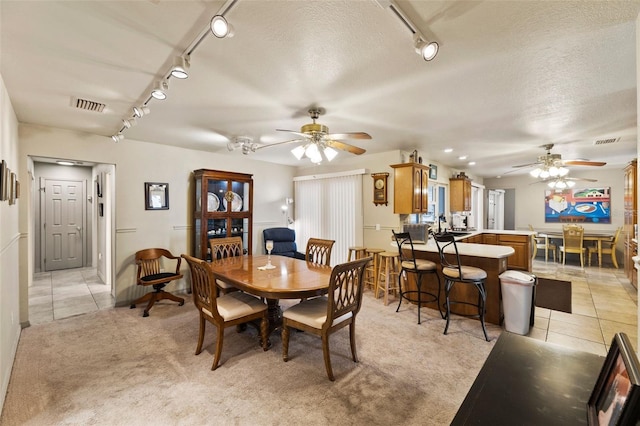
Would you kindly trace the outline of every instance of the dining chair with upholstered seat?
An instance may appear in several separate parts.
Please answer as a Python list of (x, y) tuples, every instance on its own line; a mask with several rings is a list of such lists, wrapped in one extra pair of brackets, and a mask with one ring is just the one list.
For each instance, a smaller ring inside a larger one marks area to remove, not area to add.
[[(622, 231), (623, 227), (619, 227), (616, 231), (614, 235), (609, 240), (605, 240), (601, 242), (601, 250), (600, 254), (609, 254), (611, 257), (614, 266), (617, 270), (619, 267), (617, 262), (616, 253), (616, 249), (619, 237)], [(589, 262), (589, 266), (591, 266), (591, 262), (592, 254), (598, 255), (598, 247), (597, 246), (593, 247), (587, 247), (587, 255)]]
[(335, 240), (331, 240), (314, 238), (309, 238), (306, 249), (306, 259), (308, 262), (326, 265), (330, 267), (331, 254), (334, 243), (335, 245)]
[[(477, 313), (470, 314), (457, 312), (452, 312), (460, 315), (479, 319), (486, 341), (490, 340), (487, 334), (485, 323), (485, 319), (486, 292), (485, 283), (487, 276), (486, 271), (480, 268), (470, 266), (462, 265), (454, 235), (445, 232), (445, 233), (432, 234), (436, 243), (441, 261), (441, 270), (445, 280), (445, 304), (446, 310), (445, 314), (446, 322), (444, 333), (446, 335), (450, 324), (451, 314), (451, 304), (468, 305), (477, 308)], [(456, 283), (467, 285), (473, 285), (478, 293), (478, 299), (476, 304), (465, 301), (451, 300), (451, 293)]]
[[(548, 259), (549, 252), (552, 252), (552, 258), (555, 262), (557, 251), (557, 245), (550, 243), (548, 237), (538, 236), (537, 233), (533, 237), (533, 252), (532, 259), (535, 259), (539, 248), (545, 251), (545, 263)], [(529, 231), (536, 232), (531, 224), (529, 224)]]
[[(399, 303), (396, 312), (400, 309), (403, 298), (404, 299), (417, 304), (418, 314), (418, 324), (421, 324), (420, 308), (423, 303), (435, 302), (442, 318), (444, 318), (441, 308), (440, 299), (441, 284), (438, 272), (438, 264), (429, 260), (416, 258), (412, 239), (409, 232), (397, 233), (392, 230), (393, 236), (397, 244), (400, 257), (401, 272), (398, 279), (399, 294), (400, 292)], [(436, 276), (438, 284), (437, 292), (433, 293), (422, 289), (423, 279), (427, 274)], [(403, 289), (402, 282), (403, 278), (407, 279), (406, 274), (413, 274), (416, 278), (416, 284), (417, 290)]]
[(584, 256), (587, 249), (583, 246), (584, 228), (581, 226), (572, 224), (563, 226), (563, 240), (562, 244), (559, 248), (559, 252), (562, 253), (562, 263), (565, 264), (566, 260), (566, 254), (568, 253), (579, 254), (581, 267), (584, 267)]
[(344, 327), (349, 326), (351, 352), (353, 361), (358, 362), (356, 349), (355, 326), (356, 318), (361, 306), (364, 281), (363, 277), (366, 265), (372, 259), (368, 257), (337, 265), (332, 269), (327, 296), (323, 296), (305, 300), (284, 311), (282, 328), (283, 359), (286, 363), (289, 359), (288, 353), (291, 328), (304, 331), (321, 336), (325, 367), (329, 380), (335, 381), (330, 358), (329, 336)]
[(211, 369), (215, 370), (218, 366), (222, 351), (224, 336), (224, 330), (229, 327), (255, 321), (260, 319), (260, 335), (261, 345), (266, 352), (268, 348), (267, 331), (267, 305), (257, 298), (245, 293), (237, 291), (218, 296), (215, 275), (207, 261), (184, 254), (182, 256), (187, 262), (190, 268), (193, 300), (199, 315), (199, 335), (195, 355), (200, 354), (203, 346), (206, 321), (212, 323), (217, 329), (217, 339), (213, 363)]
[[(181, 258), (172, 255), (171, 251), (161, 248), (150, 248), (137, 251), (135, 255), (135, 262), (137, 266), (137, 276), (136, 281), (137, 285), (148, 286), (152, 286), (155, 291), (147, 293), (130, 304), (131, 309), (135, 308), (137, 304), (148, 302), (146, 307), (143, 312), (143, 317), (149, 317), (149, 311), (157, 301), (167, 299), (178, 302), (180, 306), (184, 305), (184, 299), (174, 295), (164, 290), (164, 287), (172, 281), (182, 279), (184, 275), (180, 274)], [(176, 266), (174, 271), (163, 263), (166, 262), (174, 262)], [(169, 269), (169, 273), (164, 271)]]
[[(212, 261), (229, 257), (242, 256), (244, 255), (243, 242), (241, 237), (227, 237), (225, 238), (213, 238), (209, 240)], [(225, 294), (237, 290), (233, 285), (217, 278), (216, 283), (219, 289), (220, 293)]]

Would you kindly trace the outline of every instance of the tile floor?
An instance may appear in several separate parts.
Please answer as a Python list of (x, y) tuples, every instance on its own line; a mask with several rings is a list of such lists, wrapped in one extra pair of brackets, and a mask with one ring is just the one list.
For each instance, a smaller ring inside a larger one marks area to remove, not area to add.
[[(533, 271), (537, 276), (572, 281), (572, 314), (537, 307), (534, 325), (529, 334), (530, 337), (585, 351), (592, 352), (604, 356), (614, 334), (621, 331), (627, 333), (637, 351), (637, 320), (638, 316), (637, 293), (624, 274), (623, 269), (614, 269), (609, 265), (581, 268), (577, 265), (563, 265), (542, 260), (534, 260)], [(101, 282), (92, 267), (36, 274), (29, 295), (30, 323), (35, 324), (56, 320), (114, 306), (114, 300), (108, 287)]]
[(31, 325), (48, 322), (82, 314), (100, 309), (110, 308), (114, 306), (116, 300), (111, 296), (110, 288), (103, 283), (97, 275), (95, 268), (79, 268), (73, 269), (40, 273), (35, 273), (32, 286), (29, 290), (29, 321)]

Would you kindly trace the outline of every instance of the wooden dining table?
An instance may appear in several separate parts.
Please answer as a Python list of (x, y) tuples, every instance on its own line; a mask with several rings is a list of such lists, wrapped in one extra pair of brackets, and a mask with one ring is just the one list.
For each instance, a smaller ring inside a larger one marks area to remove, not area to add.
[[(614, 236), (614, 232), (604, 231), (590, 231), (585, 228), (583, 236), (583, 243), (589, 241), (596, 242), (596, 246), (598, 255), (598, 265), (602, 267), (602, 242), (612, 240)], [(562, 229), (540, 229), (536, 230), (538, 238), (539, 237), (545, 238), (545, 242), (549, 245), (549, 240), (556, 239), (563, 240), (563, 233)]]
[(271, 256), (271, 264), (275, 267), (271, 269), (264, 269), (268, 261), (268, 255), (247, 255), (227, 258), (213, 261), (211, 265), (215, 278), (227, 282), (242, 291), (266, 299), (268, 307), (269, 334), (281, 326), (282, 320), (282, 311), (279, 303), (279, 299), (302, 299), (325, 294), (328, 290), (330, 277), (332, 269), (330, 266), (316, 264), (303, 260), (282, 256)]

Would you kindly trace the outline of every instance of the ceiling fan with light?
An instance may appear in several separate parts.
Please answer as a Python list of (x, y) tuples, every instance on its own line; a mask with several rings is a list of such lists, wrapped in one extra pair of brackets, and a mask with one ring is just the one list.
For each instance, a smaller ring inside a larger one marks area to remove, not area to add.
[(299, 160), (305, 157), (309, 158), (312, 162), (317, 164), (321, 162), (325, 159), (329, 161), (333, 160), (338, 153), (337, 149), (357, 155), (362, 155), (366, 150), (342, 141), (346, 139), (355, 139), (364, 140), (371, 139), (370, 135), (364, 132), (330, 133), (328, 127), (322, 124), (315, 122), (324, 111), (323, 109), (316, 107), (312, 107), (308, 111), (313, 123), (303, 125), (300, 131), (276, 129), (278, 131), (288, 132), (299, 136), (294, 139), (266, 145), (256, 146), (254, 150), (290, 143), (303, 142), (303, 144), (298, 146), (291, 151), (294, 156)]
[(551, 180), (564, 177), (569, 173), (569, 169), (565, 166), (603, 166), (607, 163), (582, 159), (570, 160), (563, 160), (560, 154), (553, 154), (549, 151), (555, 146), (552, 144), (546, 144), (542, 146), (546, 151), (546, 154), (539, 156), (536, 162), (520, 165), (513, 166), (513, 168), (522, 168), (536, 166), (530, 173), (534, 178), (541, 178), (542, 181)]

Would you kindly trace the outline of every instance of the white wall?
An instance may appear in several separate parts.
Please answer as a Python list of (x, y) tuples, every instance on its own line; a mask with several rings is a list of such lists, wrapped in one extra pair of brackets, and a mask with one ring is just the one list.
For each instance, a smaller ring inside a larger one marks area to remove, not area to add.
[[(285, 197), (292, 197), (294, 168), (256, 161), (239, 153), (235, 156), (190, 150), (126, 139), (116, 144), (108, 137), (73, 132), (46, 127), (20, 124), (20, 159), (25, 165), (25, 175), (29, 156), (59, 157), (90, 162), (115, 164), (115, 216), (116, 228), (114, 270), (117, 305), (124, 305), (147, 291), (135, 285), (134, 253), (140, 249), (150, 247), (164, 247), (176, 254), (189, 253), (191, 249), (192, 180), (191, 172), (196, 169), (204, 168), (254, 174), (254, 215), (253, 252), (261, 252), (262, 228), (282, 225), (281, 205)], [(169, 210), (149, 211), (144, 209), (144, 182), (169, 182)], [(26, 297), (20, 300), (25, 309), (21, 319), (27, 321), (28, 301)], [(177, 282), (167, 290), (186, 289), (186, 282)], [(34, 210), (20, 209), (21, 216), (32, 217)]]
[[(0, 201), (0, 349), (0, 390), (1, 394), (0, 407), (1, 412), (8, 385), (20, 333), (20, 318), (19, 299), (20, 295), (19, 280), (23, 267), (17, 267), (25, 238), (19, 231), (19, 205), (27, 198), (22, 195), (15, 204), (10, 206), (8, 201)], [(3, 81), (0, 75), (0, 160), (4, 160), (9, 168), (14, 172), (18, 171), (18, 122)], [(27, 186), (21, 181), (23, 190)]]

